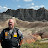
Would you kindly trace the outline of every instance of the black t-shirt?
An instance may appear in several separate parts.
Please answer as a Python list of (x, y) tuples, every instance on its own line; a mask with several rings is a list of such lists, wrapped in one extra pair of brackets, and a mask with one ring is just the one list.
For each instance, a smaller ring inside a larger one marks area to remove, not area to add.
[(3, 29), (3, 30), (0, 35), (0, 40), (2, 40), (3, 44), (2, 42), (2, 47), (4, 43), (4, 46), (11, 46), (9, 45), (14, 46), (18, 45), (19, 41), (21, 41), (23, 39), (23, 35), (21, 31), (18, 29), (16, 28), (12, 29), (7, 28)]

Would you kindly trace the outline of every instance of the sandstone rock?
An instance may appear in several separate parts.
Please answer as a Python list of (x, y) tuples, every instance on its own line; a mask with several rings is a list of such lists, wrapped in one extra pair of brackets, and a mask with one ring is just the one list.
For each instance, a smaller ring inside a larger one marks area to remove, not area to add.
[(48, 38), (48, 32), (44, 32), (46, 33), (43, 33), (42, 38)]
[[(42, 32), (37, 32), (36, 35), (39, 35), (39, 37), (41, 37), (41, 38), (48, 38), (48, 32), (45, 32), (45, 29), (44, 30), (42, 30)], [(47, 29), (46, 30), (47, 31)], [(43, 32), (44, 31), (44, 32)]]
[(33, 39), (27, 39), (26, 42), (30, 44), (31, 43), (36, 41)]

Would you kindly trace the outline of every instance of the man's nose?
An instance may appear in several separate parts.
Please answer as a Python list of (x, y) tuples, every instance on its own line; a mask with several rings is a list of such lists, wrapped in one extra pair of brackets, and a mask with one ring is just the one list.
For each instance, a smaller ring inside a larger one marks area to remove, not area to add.
[(12, 23), (9, 23), (9, 25), (12, 25)]

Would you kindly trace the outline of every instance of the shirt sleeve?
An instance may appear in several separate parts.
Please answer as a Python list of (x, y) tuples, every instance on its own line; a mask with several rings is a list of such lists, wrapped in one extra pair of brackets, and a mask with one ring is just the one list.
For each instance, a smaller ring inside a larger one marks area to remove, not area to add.
[(3, 34), (4, 30), (3, 30), (0, 35), (0, 40), (4, 39), (3, 38)]
[(21, 31), (19, 30), (18, 29), (19, 39), (22, 40), (23, 39), (23, 35)]

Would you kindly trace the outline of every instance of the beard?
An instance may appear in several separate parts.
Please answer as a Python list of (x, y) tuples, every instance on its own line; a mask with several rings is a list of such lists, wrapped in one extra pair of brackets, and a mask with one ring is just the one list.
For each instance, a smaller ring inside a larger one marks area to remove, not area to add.
[(11, 29), (14, 27), (11, 25), (8, 27)]

